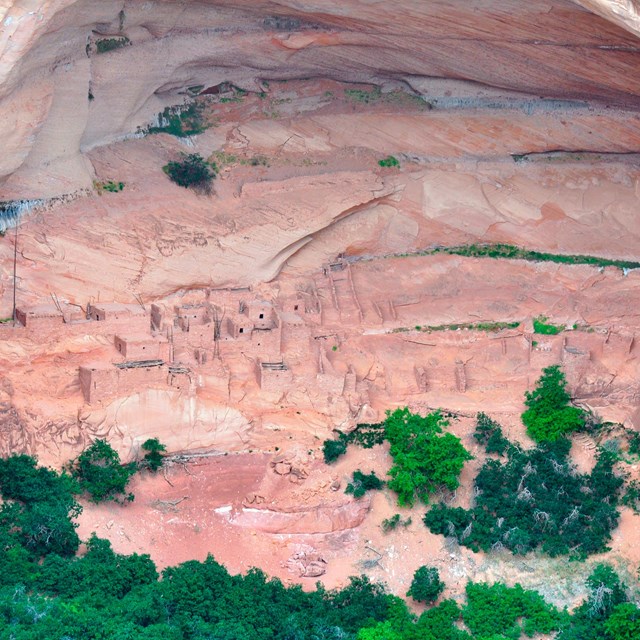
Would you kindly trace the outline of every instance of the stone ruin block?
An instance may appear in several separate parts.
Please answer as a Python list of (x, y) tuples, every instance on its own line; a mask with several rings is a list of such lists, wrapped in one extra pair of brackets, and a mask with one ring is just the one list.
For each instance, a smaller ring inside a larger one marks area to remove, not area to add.
[(423, 393), (428, 391), (428, 380), (427, 373), (425, 368), (421, 366), (414, 366), (414, 372), (418, 389), (419, 391)]
[(63, 314), (55, 304), (42, 304), (29, 307), (20, 307), (16, 308), (16, 318), (23, 326), (30, 329), (45, 330), (52, 327), (60, 327), (65, 321)]
[(118, 393), (118, 369), (111, 365), (101, 364), (81, 366), (79, 369), (79, 377), (81, 389), (85, 400), (89, 405), (103, 400), (110, 397), (115, 397)]
[(258, 381), (261, 389), (264, 391), (281, 393), (289, 388), (293, 381), (293, 376), (291, 372), (283, 361), (279, 362), (268, 362), (260, 361), (258, 365)]
[(273, 306), (270, 302), (262, 301), (253, 301), (240, 304), (240, 312), (248, 318), (255, 329), (265, 330), (269, 329), (273, 329), (277, 327), (279, 323), (277, 314)]
[(464, 362), (457, 362), (455, 369), (455, 376), (456, 388), (459, 393), (465, 393), (467, 389), (467, 379)]
[(114, 339), (114, 344), (119, 353), (127, 360), (168, 360), (170, 353), (170, 346), (168, 340), (163, 337), (153, 337), (149, 335), (138, 335), (124, 336), (116, 335)]

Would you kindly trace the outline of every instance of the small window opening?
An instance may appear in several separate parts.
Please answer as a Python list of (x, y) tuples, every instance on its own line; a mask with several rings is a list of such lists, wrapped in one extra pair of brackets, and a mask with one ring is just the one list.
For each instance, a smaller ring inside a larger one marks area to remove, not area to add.
[(264, 317), (264, 313), (260, 313), (259, 316), (260, 319), (263, 319)]

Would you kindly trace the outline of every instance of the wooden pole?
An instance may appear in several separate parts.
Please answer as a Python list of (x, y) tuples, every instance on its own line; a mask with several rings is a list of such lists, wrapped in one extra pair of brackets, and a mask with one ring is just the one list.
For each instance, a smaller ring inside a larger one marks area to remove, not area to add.
[(17, 252), (18, 230), (18, 220), (16, 217), (16, 222), (14, 240), (14, 250), (13, 273), (13, 309), (12, 313), (13, 325), (15, 327), (17, 318), (16, 313), (16, 298), (17, 276)]

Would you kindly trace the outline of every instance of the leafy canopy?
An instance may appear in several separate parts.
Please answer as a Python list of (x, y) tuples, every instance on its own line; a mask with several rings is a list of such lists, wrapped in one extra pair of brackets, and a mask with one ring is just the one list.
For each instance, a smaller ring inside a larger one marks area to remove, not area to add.
[(385, 435), (390, 444), (390, 452), (394, 463), (388, 474), (392, 478), (387, 485), (398, 494), (398, 504), (402, 506), (412, 506), (417, 498), (427, 504), (431, 494), (443, 487), (453, 491), (459, 486), (458, 478), (465, 462), (473, 458), (464, 447), (459, 438), (449, 433), (443, 433), (443, 428), (449, 424), (438, 410), (424, 417), (410, 412), (407, 407), (387, 413), (385, 424)]
[[(39, 466), (29, 455), (0, 460), (0, 490), (3, 500), (0, 524), (0, 637), (18, 640), (50, 640), (54, 639), (111, 640), (298, 640), (515, 640), (559, 632), (558, 640), (636, 640), (640, 618), (637, 606), (628, 602), (627, 589), (610, 567), (598, 564), (587, 582), (588, 596), (573, 614), (559, 612), (536, 592), (500, 584), (466, 584), (466, 604), (446, 600), (415, 617), (400, 598), (388, 594), (383, 586), (370, 581), (366, 576), (352, 577), (345, 589), (327, 590), (319, 584), (310, 592), (297, 585), (287, 586), (256, 569), (234, 576), (210, 556), (204, 562), (192, 561), (165, 569), (160, 577), (149, 555), (121, 555), (114, 552), (109, 541), (90, 537), (85, 555), (64, 554), (55, 533), (48, 543), (33, 549), (23, 535), (23, 513), (41, 508), (69, 508), (62, 518), (73, 529), (75, 481), (70, 477)], [(435, 570), (423, 566), (415, 575), (410, 595), (436, 597), (442, 585)]]
[(435, 602), (445, 588), (445, 583), (441, 581), (437, 568), (423, 565), (416, 570), (410, 588), (406, 594), (415, 600), (423, 602)]
[(522, 420), (530, 437), (537, 442), (552, 442), (564, 435), (583, 427), (585, 423), (584, 411), (570, 405), (571, 398), (566, 389), (566, 382), (565, 377), (557, 364), (544, 369), (535, 389), (531, 392), (526, 392), (525, 404), (528, 408), (522, 415)]
[(121, 501), (126, 500), (131, 502), (134, 498), (132, 493), (125, 494), (130, 477), (136, 472), (136, 464), (121, 465), (119, 454), (104, 440), (98, 439), (79, 456), (75, 463), (71, 465), (71, 473), (77, 480), (82, 490), (87, 492), (93, 502), (99, 502), (107, 500)]
[(76, 531), (77, 524), (71, 520), (82, 511), (73, 494), (79, 492), (76, 482), (66, 473), (59, 474), (51, 469), (37, 466), (36, 458), (25, 455), (18, 455), (5, 459), (0, 459), (0, 491), (3, 501), (0, 511), (0, 554), (0, 573), (4, 578), (13, 573), (21, 574), (28, 569), (23, 563), (30, 559), (52, 552), (64, 556), (71, 556), (77, 551), (80, 541)]
[(640, 610), (635, 604), (629, 603), (623, 603), (616, 606), (604, 626), (607, 633), (615, 640), (637, 640), (640, 636)]
[(554, 607), (546, 602), (540, 594), (534, 591), (524, 589), (517, 583), (512, 589), (501, 583), (490, 584), (469, 582), (466, 587), (467, 603), (463, 610), (463, 618), (466, 625), (477, 638), (488, 638), (497, 635), (508, 638), (519, 638), (523, 632), (530, 637), (536, 634), (548, 634), (558, 629), (563, 618), (562, 614)]

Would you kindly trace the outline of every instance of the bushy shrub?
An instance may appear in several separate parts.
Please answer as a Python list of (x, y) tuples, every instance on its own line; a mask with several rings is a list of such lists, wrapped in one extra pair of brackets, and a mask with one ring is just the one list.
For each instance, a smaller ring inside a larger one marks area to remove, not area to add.
[(546, 602), (540, 594), (534, 591), (523, 589), (518, 583), (512, 589), (501, 583), (492, 584), (468, 582), (466, 587), (467, 603), (462, 613), (465, 624), (474, 635), (479, 638), (505, 637), (510, 638), (519, 638), (522, 632), (531, 637), (537, 634), (549, 634), (559, 628), (564, 616), (554, 607)]
[(475, 427), (474, 437), (477, 442), (485, 446), (486, 453), (496, 453), (501, 456), (506, 452), (510, 445), (509, 440), (504, 436), (500, 425), (484, 413), (479, 412), (477, 416), (476, 429)]
[(371, 448), (375, 445), (384, 443), (385, 437), (385, 427), (384, 423), (362, 423), (357, 425), (355, 429), (348, 433), (340, 433), (337, 439), (327, 440), (323, 442), (323, 452), (325, 463), (330, 464), (345, 453), (349, 444), (355, 444), (364, 448)]
[(375, 472), (371, 472), (370, 474), (365, 474), (358, 470), (353, 473), (353, 478), (352, 482), (348, 484), (345, 490), (345, 493), (353, 495), (356, 499), (363, 497), (368, 490), (381, 490), (384, 486), (384, 482), (376, 476)]
[(514, 446), (509, 447), (506, 461), (488, 460), (482, 467), (475, 480), (475, 505), (472, 509), (452, 508), (442, 504), (434, 506), (424, 517), (425, 524), (434, 533), (455, 537), (459, 543), (477, 551), (507, 548), (515, 553), (524, 554), (540, 547), (551, 556), (567, 554), (580, 557), (606, 550), (606, 544), (619, 519), (617, 508), (618, 497), (623, 480), (613, 473), (614, 460), (609, 454), (601, 453), (591, 475), (581, 475), (571, 466), (568, 457), (570, 443), (563, 439), (525, 452)]
[(610, 566), (603, 564), (598, 564), (594, 569), (586, 582), (588, 594), (586, 599), (573, 613), (570, 620), (567, 620), (557, 637), (558, 640), (618, 640), (614, 633), (608, 636), (608, 622), (612, 619), (612, 630), (617, 627), (617, 623), (621, 623), (617, 630), (621, 632), (620, 640), (635, 640), (636, 636), (625, 637), (624, 632), (627, 622), (624, 608), (620, 617), (615, 615), (628, 600), (625, 586)]
[(178, 105), (165, 108), (163, 112), (158, 115), (158, 126), (149, 126), (145, 133), (153, 134), (164, 133), (181, 138), (193, 136), (197, 135), (205, 131), (209, 126), (204, 117), (204, 105), (199, 102), (193, 102), (188, 105)]
[(211, 189), (211, 184), (216, 175), (216, 167), (206, 162), (207, 161), (198, 154), (182, 154), (182, 160), (170, 162), (162, 168), (172, 181), (182, 187), (189, 188), (206, 193), (210, 193)]
[(640, 483), (634, 479), (628, 484), (624, 493), (621, 499), (622, 504), (632, 509), (636, 514), (640, 514)]
[(359, 423), (353, 431), (345, 435), (346, 441), (357, 445), (363, 448), (368, 449), (383, 443), (385, 439), (385, 423)]
[[(87, 551), (79, 558), (60, 546), (57, 529), (39, 530), (43, 546), (27, 550), (22, 534), (24, 510), (34, 507), (64, 506), (73, 502), (74, 481), (69, 476), (38, 467), (29, 455), (0, 460), (0, 487), (4, 501), (0, 510), (0, 624), (4, 637), (20, 639), (81, 638), (88, 640), (124, 638), (135, 640), (202, 638), (257, 640), (269, 639), (366, 640), (517, 640), (523, 637), (548, 637), (559, 628), (558, 640), (636, 640), (640, 631), (638, 606), (629, 603), (625, 586), (610, 567), (598, 564), (587, 581), (588, 596), (571, 616), (546, 603), (538, 593), (502, 584), (466, 584), (467, 599), (462, 608), (450, 599), (428, 608), (416, 619), (401, 599), (388, 594), (383, 587), (364, 576), (352, 577), (344, 589), (326, 590), (320, 583), (310, 592), (298, 585), (285, 586), (279, 579), (270, 579), (259, 568), (233, 576), (210, 556), (203, 562), (191, 561), (164, 569), (160, 577), (149, 555), (121, 555), (114, 552), (109, 542), (93, 536), (87, 541)], [(45, 546), (45, 537), (56, 539)], [(70, 526), (71, 510), (65, 517)]]
[(144, 457), (142, 463), (143, 468), (146, 468), (153, 472), (157, 471), (162, 467), (164, 458), (163, 454), (166, 450), (166, 446), (160, 443), (160, 442), (156, 437), (151, 439), (147, 439), (142, 445), (142, 449), (147, 452)]
[(94, 182), (94, 187), (99, 195), (102, 195), (103, 191), (114, 193), (120, 192), (124, 190), (125, 183), (121, 181), (117, 182), (111, 180), (99, 182), (97, 181)]
[(566, 389), (566, 380), (558, 365), (554, 365), (544, 369), (536, 387), (533, 392), (526, 392), (525, 404), (528, 408), (522, 415), (522, 420), (530, 437), (537, 442), (551, 442), (566, 434), (579, 429), (583, 427), (585, 422), (584, 412), (580, 409), (570, 405), (571, 398)]
[(378, 161), (379, 166), (385, 168), (399, 167), (400, 165), (399, 161), (395, 157), (390, 155)]
[(533, 325), (534, 333), (544, 335), (555, 335), (562, 332), (566, 328), (562, 325), (555, 325), (548, 322), (548, 318), (545, 316), (540, 316), (533, 319)]
[(394, 514), (393, 516), (387, 519), (383, 519), (381, 526), (384, 533), (387, 533), (395, 529), (399, 526), (406, 528), (413, 522), (411, 517), (404, 519), (401, 518), (400, 514)]
[(409, 590), (407, 591), (407, 595), (420, 602), (434, 602), (438, 598), (445, 588), (445, 583), (441, 581), (437, 568), (423, 565), (416, 570)]
[(628, 602), (617, 605), (614, 609), (611, 615), (607, 620), (604, 627), (613, 640), (638, 640), (640, 637), (640, 609), (634, 604)]
[(106, 38), (100, 39), (96, 41), (96, 50), (98, 54), (103, 54), (132, 44), (129, 38), (125, 36), (119, 36), (112, 38)]
[(347, 441), (343, 438), (332, 440), (325, 440), (323, 444), (323, 456), (326, 464), (330, 464), (346, 453), (347, 449)]
[(512, 245), (499, 243), (495, 244), (477, 244), (438, 248), (433, 251), (465, 256), (510, 259), (517, 259), (538, 262), (551, 262), (563, 264), (584, 264), (601, 267), (612, 266), (622, 269), (635, 269), (640, 268), (640, 262), (628, 261), (611, 259), (594, 256), (576, 255), (552, 254), (528, 250)]
[(70, 520), (80, 514), (81, 508), (74, 496), (79, 490), (76, 482), (66, 473), (58, 473), (44, 467), (38, 467), (36, 459), (26, 455), (17, 455), (0, 460), (0, 491), (3, 501), (0, 512), (0, 583), (13, 573), (24, 573), (25, 566), (17, 567), (29, 557), (39, 557), (48, 553), (55, 553), (61, 556), (71, 556), (77, 551), (80, 541), (76, 532), (77, 524)]

